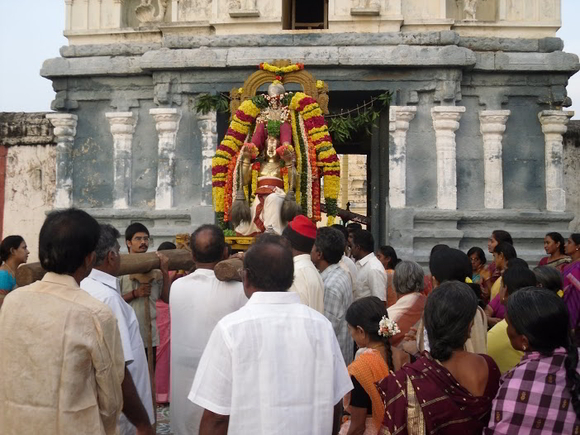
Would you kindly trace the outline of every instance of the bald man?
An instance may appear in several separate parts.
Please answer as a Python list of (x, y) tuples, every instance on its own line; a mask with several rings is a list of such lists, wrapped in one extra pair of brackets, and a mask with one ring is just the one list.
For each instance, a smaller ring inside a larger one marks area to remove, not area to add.
[(241, 282), (221, 282), (215, 277), (214, 269), (217, 263), (228, 258), (228, 250), (222, 229), (214, 225), (203, 225), (192, 234), (190, 243), (196, 270), (191, 274), (179, 279), (172, 284), (170, 295), (171, 333), (172, 354), (171, 359), (171, 429), (175, 435), (198, 434), (203, 409), (187, 399), (201, 356), (213, 329), (224, 316), (237, 310), (248, 302)]

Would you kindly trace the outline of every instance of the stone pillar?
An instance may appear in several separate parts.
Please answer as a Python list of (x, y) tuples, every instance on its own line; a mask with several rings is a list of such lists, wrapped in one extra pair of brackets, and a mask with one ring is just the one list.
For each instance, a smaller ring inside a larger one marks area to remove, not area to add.
[(77, 119), (77, 115), (66, 113), (50, 113), (45, 116), (51, 123), (54, 128), (53, 132), (56, 138), (56, 180), (54, 206), (56, 209), (69, 208), (73, 206), (72, 189), (73, 166), (72, 157), (72, 149), (76, 133)]
[(217, 127), (216, 112), (212, 111), (204, 115), (202, 114), (198, 115), (198, 124), (200, 129), (201, 135), (202, 167), (202, 192), (201, 205), (212, 205), (212, 159), (217, 148)]
[(485, 110), (480, 112), (479, 116), (480, 120), (480, 129), (483, 138), (484, 156), (484, 207), (487, 209), (503, 209), (503, 177), (502, 154), (502, 140), (506, 127), (506, 123), (511, 111), (509, 110)]
[(132, 141), (137, 119), (132, 112), (109, 112), (104, 114), (110, 123), (110, 129), (113, 136), (114, 162), (114, 178), (113, 195), (114, 207), (117, 209), (128, 209), (131, 203), (132, 157)]
[(539, 112), (538, 117), (542, 127), (542, 131), (545, 136), (545, 176), (546, 198), (546, 209), (549, 211), (564, 212), (566, 208), (566, 198), (563, 180), (563, 135), (566, 131), (569, 118), (573, 116), (574, 112), (570, 111), (547, 110)]
[(464, 106), (436, 106), (431, 109), (432, 119), (436, 137), (437, 171), (437, 208), (442, 209), (455, 210), (457, 206), (456, 148), (455, 132), (459, 127), (459, 120), (466, 109)]
[(389, 128), (390, 134), (393, 138), (393, 147), (389, 152), (389, 204), (391, 208), (404, 208), (406, 204), (406, 142), (409, 123), (414, 117), (417, 110), (417, 106), (390, 106), (390, 119)]
[(176, 137), (181, 117), (181, 110), (176, 108), (154, 108), (149, 111), (155, 120), (159, 139), (158, 146), (158, 166), (156, 196), (155, 198), (156, 202), (155, 208), (160, 210), (173, 208), (173, 189), (175, 178), (174, 170), (175, 160)]

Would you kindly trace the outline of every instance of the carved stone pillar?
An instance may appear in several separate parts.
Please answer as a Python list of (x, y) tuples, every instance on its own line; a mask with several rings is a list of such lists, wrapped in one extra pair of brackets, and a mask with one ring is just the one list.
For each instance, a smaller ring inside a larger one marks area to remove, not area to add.
[(575, 113), (571, 111), (543, 110), (538, 115), (545, 138), (545, 176), (546, 198), (546, 210), (551, 211), (563, 212), (566, 208), (566, 199), (563, 180), (563, 134), (566, 132), (569, 119)]
[(455, 132), (459, 127), (459, 121), (466, 108), (463, 106), (436, 106), (431, 109), (432, 119), (436, 137), (437, 171), (437, 208), (444, 209), (455, 210), (457, 206), (456, 147)]
[(404, 208), (406, 204), (406, 158), (407, 152), (406, 147), (407, 133), (410, 121), (414, 118), (417, 110), (417, 106), (390, 106), (390, 118), (389, 129), (390, 133), (393, 138), (393, 147), (389, 152), (389, 203), (391, 208)]
[(480, 120), (480, 129), (483, 138), (484, 156), (484, 207), (490, 209), (503, 209), (503, 176), (502, 153), (502, 140), (506, 127), (506, 123), (511, 111), (509, 110), (485, 110), (480, 112), (479, 116)]
[(175, 162), (176, 137), (181, 117), (181, 110), (176, 108), (155, 108), (149, 110), (155, 121), (159, 139), (158, 146), (158, 168), (156, 194), (156, 209), (169, 209), (173, 207), (173, 189), (175, 178), (174, 170)]
[(132, 153), (132, 141), (137, 119), (132, 112), (109, 112), (104, 114), (109, 121), (111, 131), (113, 138), (114, 160), (114, 178), (113, 193), (114, 207), (117, 209), (126, 209), (131, 205)]
[(198, 124), (200, 129), (201, 135), (202, 167), (202, 192), (201, 205), (212, 205), (212, 159), (215, 153), (217, 146), (217, 129), (216, 112), (212, 111), (204, 115), (198, 115)]
[(54, 208), (69, 208), (73, 206), (72, 189), (73, 166), (72, 157), (72, 149), (76, 133), (77, 119), (77, 115), (66, 113), (50, 113), (45, 116), (54, 127), (54, 133), (57, 142), (56, 151), (56, 182), (55, 191)]

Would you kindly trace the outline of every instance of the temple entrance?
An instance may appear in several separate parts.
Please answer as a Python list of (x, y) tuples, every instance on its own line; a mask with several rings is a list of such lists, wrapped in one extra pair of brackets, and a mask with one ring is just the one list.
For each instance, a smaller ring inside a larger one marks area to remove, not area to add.
[[(350, 202), (350, 211), (364, 215), (370, 218), (369, 228), (379, 246), (387, 242), (387, 209), (389, 165), (388, 161), (389, 133), (389, 122), (388, 109), (384, 109), (368, 133), (364, 127), (357, 133), (352, 135), (350, 139), (343, 141), (333, 140), (333, 146), (341, 159), (341, 191), (339, 198), (341, 208), (346, 208)], [(353, 109), (383, 92), (346, 92), (338, 91), (329, 93), (329, 108), (331, 115)]]

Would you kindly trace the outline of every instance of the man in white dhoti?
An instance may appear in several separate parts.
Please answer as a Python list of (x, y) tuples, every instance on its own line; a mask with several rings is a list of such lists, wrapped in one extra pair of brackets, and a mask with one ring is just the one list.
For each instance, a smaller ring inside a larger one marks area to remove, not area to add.
[(82, 289), (98, 300), (109, 306), (116, 317), (121, 339), (125, 361), (125, 377), (122, 384), (123, 398), (123, 414), (119, 417), (118, 430), (121, 435), (153, 435), (155, 432), (152, 427), (155, 422), (155, 417), (148, 366), (138, 321), (133, 308), (122, 299), (120, 288), (120, 284), (117, 277), (120, 267), (120, 247), (117, 240), (120, 236), (119, 231), (110, 225), (101, 224), (99, 240), (96, 249), (96, 263), (89, 276), (82, 281), (80, 285)]
[(214, 225), (203, 225), (192, 234), (191, 247), (196, 270), (191, 274), (179, 279), (173, 283), (170, 294), (171, 330), (171, 429), (175, 435), (198, 435), (203, 409), (187, 399), (202, 354), (214, 327), (224, 316), (237, 310), (247, 302), (241, 282), (221, 282), (215, 277), (214, 268), (219, 261), (227, 258), (228, 252), (222, 229)]

